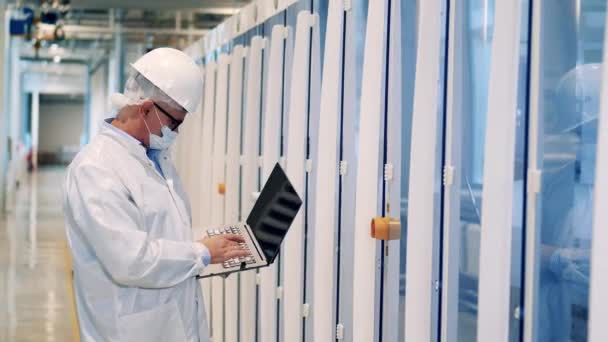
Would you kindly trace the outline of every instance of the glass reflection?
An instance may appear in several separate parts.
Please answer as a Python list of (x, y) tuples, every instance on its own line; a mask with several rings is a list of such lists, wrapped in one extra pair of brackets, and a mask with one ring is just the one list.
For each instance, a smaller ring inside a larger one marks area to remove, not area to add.
[(591, 243), (591, 228), (597, 134), (597, 119), (601, 74), (601, 59), (603, 44), (605, 2), (590, 0), (548, 2), (543, 10), (543, 25), (546, 29), (542, 38), (543, 57), (541, 70), (544, 88), (541, 93), (542, 106), (541, 121), (543, 126), (541, 138), (542, 164), (541, 222), (540, 273), (538, 288), (538, 321), (536, 326), (538, 341), (587, 341), (589, 285), (589, 262)]
[(585, 341), (587, 335), (586, 331), (588, 306), (589, 274), (589, 262), (591, 243), (591, 221), (594, 172), (601, 68), (600, 64), (583, 64), (575, 67), (560, 78), (555, 89), (555, 111), (545, 113), (543, 184), (543, 219), (541, 231), (541, 265), (539, 297), (539, 337), (540, 341)]
[(476, 340), (479, 270), (479, 264), (483, 179), (483, 157), (484, 153), (490, 66), (494, 24), (494, 0), (467, 0), (464, 4), (466, 26), (464, 27), (463, 44), (465, 51), (463, 61), (463, 83), (465, 87), (462, 112), (463, 121), (462, 132), (458, 132), (462, 138), (462, 164), (460, 225), (462, 230), (459, 281), (458, 340), (471, 341)]

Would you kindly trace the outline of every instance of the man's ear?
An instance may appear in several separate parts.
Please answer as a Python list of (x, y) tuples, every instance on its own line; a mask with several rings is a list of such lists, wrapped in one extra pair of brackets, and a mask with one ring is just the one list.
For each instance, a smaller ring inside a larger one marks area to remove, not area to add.
[(151, 111), (154, 106), (154, 105), (153, 101), (149, 100), (145, 100), (140, 106), (142, 114), (145, 116), (147, 116)]

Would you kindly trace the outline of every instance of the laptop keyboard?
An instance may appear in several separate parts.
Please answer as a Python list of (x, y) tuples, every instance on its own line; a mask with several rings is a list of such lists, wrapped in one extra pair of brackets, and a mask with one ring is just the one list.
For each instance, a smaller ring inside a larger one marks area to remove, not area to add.
[[(256, 261), (254, 257), (251, 253), (249, 246), (245, 243), (239, 243), (239, 246), (243, 249), (249, 252), (248, 256), (226, 260), (223, 264), (223, 268), (231, 268), (240, 266), (242, 263), (251, 264), (255, 263)], [(222, 235), (233, 234), (238, 235), (245, 237), (241, 232), (239, 227), (235, 226), (228, 226), (224, 227), (215, 229), (209, 229), (207, 232), (208, 236), (211, 237)]]

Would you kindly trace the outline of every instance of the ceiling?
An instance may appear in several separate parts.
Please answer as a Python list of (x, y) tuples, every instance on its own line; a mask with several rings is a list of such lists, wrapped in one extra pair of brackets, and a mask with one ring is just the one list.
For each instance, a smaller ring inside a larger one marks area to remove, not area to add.
[(71, 3), (72, 8), (128, 8), (153, 9), (169, 9), (173, 10), (180, 9), (203, 9), (207, 8), (216, 9), (220, 9), (237, 10), (250, 2), (246, 0), (174, 0), (170, 1), (164, 0), (108, 0), (101, 1), (97, 0), (72, 0)]
[[(61, 61), (95, 60), (97, 56), (104, 56), (114, 49), (114, 38), (119, 31), (126, 43), (127, 54), (132, 50), (137, 54), (148, 49), (160, 46), (168, 46), (184, 49), (201, 37), (209, 30), (217, 26), (236, 13), (252, 0), (103, 0), (70, 0), (70, 9), (62, 21), (66, 37), (65, 41), (57, 42), (43, 40), (37, 52), (34, 46), (34, 39), (28, 40), (22, 47), (21, 56), (26, 59), (43, 59), (51, 60), (58, 55), (62, 57)], [(55, 25), (39, 24), (36, 30), (49, 34), (55, 29)], [(58, 46), (59, 50), (51, 51), (52, 46)]]

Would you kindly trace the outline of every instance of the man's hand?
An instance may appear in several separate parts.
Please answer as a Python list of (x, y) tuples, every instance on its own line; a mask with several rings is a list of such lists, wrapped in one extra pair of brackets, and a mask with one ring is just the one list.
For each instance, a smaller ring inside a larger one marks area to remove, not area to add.
[(241, 257), (245, 257), (249, 255), (248, 251), (241, 248), (239, 244), (241, 243), (245, 243), (245, 241), (240, 235), (226, 234), (200, 240), (197, 242), (204, 244), (208, 249), (211, 256), (210, 264), (218, 264), (231, 259)]

